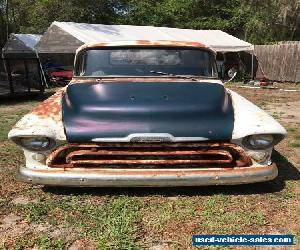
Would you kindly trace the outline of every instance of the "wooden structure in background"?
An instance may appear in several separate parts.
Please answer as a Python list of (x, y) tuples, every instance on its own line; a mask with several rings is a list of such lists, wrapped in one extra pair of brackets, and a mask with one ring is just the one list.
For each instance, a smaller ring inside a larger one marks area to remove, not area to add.
[(256, 45), (254, 51), (258, 65), (256, 73), (256, 78), (260, 78), (265, 77), (271, 80), (285, 82), (300, 82), (300, 41), (290, 42), (282, 42), (278, 44), (274, 45)]

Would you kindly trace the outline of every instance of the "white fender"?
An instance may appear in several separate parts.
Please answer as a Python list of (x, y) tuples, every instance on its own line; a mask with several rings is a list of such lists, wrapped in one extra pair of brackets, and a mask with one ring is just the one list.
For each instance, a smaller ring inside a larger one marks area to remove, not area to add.
[(232, 90), (228, 90), (232, 98), (232, 102), (234, 110), (234, 127), (232, 137), (232, 139), (240, 139), (246, 136), (257, 134), (280, 134), (286, 136), (287, 132), (284, 127), (277, 122), (274, 118), (258, 107), (249, 101)]
[(52, 118), (48, 117), (42, 117), (37, 115), (33, 113), (28, 113), (30, 114), (27, 114), (19, 121), (17, 123), (9, 132), (8, 134), (8, 138), (10, 139), (14, 137), (31, 136), (44, 136), (49, 137), (55, 140), (56, 141), (63, 141), (67, 140), (65, 135), (62, 121), (54, 121)]

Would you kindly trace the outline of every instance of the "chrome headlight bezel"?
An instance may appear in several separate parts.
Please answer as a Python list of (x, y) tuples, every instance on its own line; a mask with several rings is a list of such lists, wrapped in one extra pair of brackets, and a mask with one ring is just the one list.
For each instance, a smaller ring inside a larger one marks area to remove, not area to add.
[(266, 134), (256, 134), (254, 135), (248, 136), (244, 142), (247, 147), (251, 149), (261, 150), (269, 148), (273, 146), (274, 137), (272, 135)]
[(11, 139), (18, 145), (27, 150), (34, 152), (40, 152), (47, 151), (51, 149), (55, 146), (55, 141), (51, 138), (44, 136), (18, 136), (20, 137), (15, 137)]
[(252, 150), (265, 150), (271, 148), (278, 143), (281, 139), (280, 135), (268, 134), (252, 134), (254, 135), (250, 135), (243, 138), (242, 143), (245, 148)]

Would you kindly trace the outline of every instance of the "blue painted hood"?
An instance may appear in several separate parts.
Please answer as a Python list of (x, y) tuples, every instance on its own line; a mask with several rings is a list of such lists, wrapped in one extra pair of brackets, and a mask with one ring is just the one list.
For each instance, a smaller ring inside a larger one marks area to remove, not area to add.
[(230, 96), (222, 85), (215, 83), (191, 82), (120, 82), (116, 83), (77, 83), (68, 86), (65, 94), (62, 99), (63, 121), (68, 142), (88, 142), (96, 138), (122, 138), (134, 133), (168, 133), (175, 137), (204, 137), (213, 140), (231, 140), (234, 123), (234, 113)]

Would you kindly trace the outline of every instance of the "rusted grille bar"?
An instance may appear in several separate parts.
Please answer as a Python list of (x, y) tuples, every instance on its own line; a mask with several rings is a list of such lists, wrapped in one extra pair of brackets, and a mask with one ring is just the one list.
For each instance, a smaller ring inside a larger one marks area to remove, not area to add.
[(80, 150), (72, 152), (67, 156), (71, 157), (77, 155), (128, 155), (175, 155), (179, 154), (184, 155), (193, 155), (197, 154), (208, 155), (221, 155), (229, 157), (231, 157), (230, 153), (224, 150), (216, 152), (215, 150), (203, 151), (205, 150), (199, 150), (179, 151), (129, 151), (127, 150), (123, 151), (103, 150), (92, 151), (90, 150)]
[(181, 168), (203, 168), (208, 167), (227, 168), (239, 166), (251, 165), (251, 159), (245, 155), (244, 151), (236, 145), (228, 143), (100, 143), (98, 144), (67, 144), (56, 149), (48, 158), (47, 163), (49, 167), (63, 167), (61, 168), (74, 167), (119, 168), (176, 168), (177, 166)]

